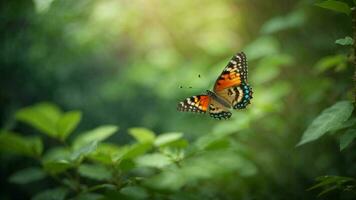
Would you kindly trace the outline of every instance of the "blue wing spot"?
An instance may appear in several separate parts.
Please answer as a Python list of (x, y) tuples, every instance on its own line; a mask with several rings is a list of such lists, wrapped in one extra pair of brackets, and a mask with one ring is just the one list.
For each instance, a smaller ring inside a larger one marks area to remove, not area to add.
[(248, 84), (244, 83), (243, 83), (241, 87), (243, 90), (243, 94), (242, 101), (236, 104), (233, 108), (236, 109), (242, 109), (246, 108), (249, 103), (250, 105), (250, 101), (252, 98), (252, 93), (253, 95), (252, 89)]

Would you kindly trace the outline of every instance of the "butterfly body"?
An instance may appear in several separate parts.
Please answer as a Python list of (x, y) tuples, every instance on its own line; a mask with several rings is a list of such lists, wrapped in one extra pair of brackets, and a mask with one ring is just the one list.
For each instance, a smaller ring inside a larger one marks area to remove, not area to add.
[(224, 99), (220, 97), (212, 91), (208, 90), (206, 91), (208, 96), (214, 100), (218, 102), (222, 105), (227, 108), (231, 108), (231, 105)]
[(252, 89), (247, 82), (247, 62), (245, 54), (242, 52), (235, 55), (230, 61), (216, 81), (214, 86), (213, 91), (207, 90), (207, 94), (193, 96), (186, 99), (178, 104), (178, 111), (187, 111), (192, 112), (205, 113), (209, 112), (210, 116), (217, 119), (226, 119), (230, 118), (232, 114), (228, 109), (244, 109), (249, 104), (253, 94)]

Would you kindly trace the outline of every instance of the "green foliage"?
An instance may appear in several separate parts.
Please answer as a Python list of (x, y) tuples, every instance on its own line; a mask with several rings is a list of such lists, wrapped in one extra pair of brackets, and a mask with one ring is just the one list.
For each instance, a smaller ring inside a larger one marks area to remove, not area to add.
[(83, 157), (88, 155), (95, 151), (97, 147), (97, 142), (99, 141), (93, 141), (89, 143), (87, 143), (79, 148), (76, 148), (72, 154), (70, 158), (72, 159), (70, 160), (75, 160), (82, 159)]
[(57, 137), (57, 133), (56, 131), (57, 127), (57, 123), (60, 118), (61, 114), (62, 114), (58, 107), (52, 104), (48, 103), (40, 103), (33, 106), (21, 109), (16, 114), (16, 119), (25, 123), (52, 137)]
[(40, 180), (46, 177), (46, 175), (42, 169), (38, 168), (30, 167), (32, 168), (27, 168), (16, 172), (16, 173), (11, 175), (9, 178), (9, 182), (17, 184), (25, 184), (32, 183), (32, 182)]
[(351, 9), (347, 3), (341, 1), (331, 0), (327, 0), (319, 3), (316, 3), (315, 5), (326, 9), (333, 10), (333, 11), (343, 13), (349, 15), (351, 11)]
[(33, 106), (22, 109), (16, 113), (16, 118), (21, 121), (37, 129), (43, 133), (51, 137), (64, 141), (73, 131), (81, 120), (81, 112), (77, 111), (73, 111), (66, 113), (62, 113), (58, 107), (52, 104), (48, 103), (40, 103)]
[(344, 55), (334, 55), (330, 56), (327, 56), (321, 59), (316, 63), (315, 68), (318, 73), (323, 72), (329, 69), (334, 68), (335, 68), (336, 71), (339, 71), (346, 68), (347, 64), (347, 57)]
[(257, 66), (257, 68), (254, 73), (254, 77), (252, 77), (252, 79), (255, 83), (256, 84), (261, 84), (266, 83), (278, 77), (281, 71), (281, 67), (290, 65), (293, 63), (293, 59), (291, 56), (282, 54), (277, 54), (279, 55), (273, 55), (265, 57), (261, 59)]
[(87, 164), (83, 164), (79, 166), (78, 171), (81, 176), (92, 179), (100, 181), (107, 180), (109, 180), (112, 176), (111, 172), (106, 168), (100, 165)]
[(297, 28), (301, 26), (305, 23), (305, 13), (302, 12), (304, 11), (298, 10), (291, 13), (286, 16), (281, 16), (275, 17), (269, 20), (263, 25), (261, 29), (261, 33), (266, 34), (270, 34), (285, 30), (287, 30), (293, 28)]
[(57, 134), (60, 140), (65, 140), (69, 135), (77, 126), (81, 119), (81, 112), (76, 111), (72, 111), (72, 112), (65, 113), (59, 120), (57, 123)]
[(262, 57), (271, 55), (276, 54), (279, 50), (279, 44), (277, 40), (273, 37), (269, 36), (265, 36), (259, 38), (255, 41), (250, 44), (249, 45), (249, 46), (245, 48), (244, 52), (248, 55), (249, 59), (250, 60), (254, 60)]
[(151, 167), (161, 169), (171, 164), (173, 162), (168, 157), (160, 153), (151, 153), (153, 154), (148, 154), (138, 157), (135, 161), (136, 165), (142, 167)]
[[(9, 178), (10, 182), (18, 184), (26, 184), (48, 178), (53, 178), (62, 182), (61, 187), (44, 191), (35, 195), (32, 199), (63, 199), (74, 192), (77, 198), (97, 198), (105, 196), (110, 198), (110, 194), (115, 194), (115, 191), (119, 191), (118, 195), (126, 198), (149, 198), (148, 190), (157, 190), (176, 191), (183, 187), (202, 180), (213, 179), (224, 176), (233, 172), (237, 172), (243, 177), (253, 176), (257, 170), (256, 166), (243, 156), (239, 155), (239, 151), (231, 146), (231, 141), (225, 136), (213, 137), (207, 142), (198, 141), (190, 147), (183, 134), (179, 132), (171, 132), (158, 135), (146, 128), (132, 128), (127, 131), (136, 140), (133, 144), (122, 146), (102, 142), (118, 130), (116, 126), (106, 125), (80, 134), (76, 137), (70, 146), (59, 146), (45, 150), (43, 157), (37, 157), (43, 165), (18, 171)], [(10, 150), (18, 151), (26, 155), (28, 150), (24, 149), (16, 150), (21, 146), (32, 147), (33, 141), (22, 139), (22, 136), (6, 132), (1, 135), (4, 141), (15, 141), (19, 140), (24, 144), (6, 147)], [(41, 110), (43, 116), (49, 115), (54, 109)], [(75, 118), (71, 110), (64, 119), (74, 118), (78, 119), (78, 114)], [(102, 192), (102, 195), (92, 194), (92, 191), (108, 191), (107, 195)], [(63, 137), (63, 144), (67, 144), (67, 137)], [(63, 120), (75, 122), (79, 120)], [(74, 125), (68, 125), (67, 130)], [(83, 178), (80, 182), (78, 176)], [(137, 184), (139, 179), (142, 184)]]
[(336, 44), (343, 45), (343, 46), (352, 45), (354, 44), (354, 42), (353, 38), (352, 38), (348, 36), (344, 37), (346, 38), (342, 38), (335, 41)]
[(33, 1), (35, 5), (36, 11), (39, 13), (44, 13), (44, 12), (48, 11), (51, 5), (54, 0), (33, 0)]
[(348, 129), (340, 138), (340, 151), (341, 151), (350, 145), (352, 142), (356, 137), (356, 129)]
[(18, 154), (23, 155), (34, 157), (38, 157), (42, 154), (43, 148), (42, 140), (38, 137), (24, 137), (19, 134), (11, 132), (6, 131), (2, 131), (0, 135), (0, 149), (3, 150)]
[(128, 130), (130, 134), (131, 135), (140, 143), (153, 143), (153, 142), (155, 139), (155, 134), (151, 131), (147, 129), (143, 128), (132, 128)]
[(129, 198), (127, 199), (147, 199), (149, 196), (148, 191), (141, 187), (135, 186), (129, 186), (127, 187), (122, 189), (121, 192), (123, 194)]
[[(145, 183), (147, 186), (163, 190), (178, 190), (185, 185), (202, 180), (210, 179), (216, 176), (221, 176), (229, 173), (233, 171), (238, 171), (240, 175), (245, 176), (250, 176), (256, 173), (256, 169), (254, 165), (250, 163), (243, 158), (239, 156), (234, 152), (227, 150), (222, 150), (203, 154), (198, 157), (189, 158), (183, 162), (181, 167), (173, 166), (168, 170), (149, 179)], [(222, 164), (225, 168), (220, 168)]]
[(312, 141), (316, 140), (322, 136), (329, 131), (336, 130), (338, 130), (348, 119), (350, 117), (353, 110), (353, 106), (351, 102), (347, 101), (341, 101), (336, 103), (332, 106), (326, 109), (316, 118), (315, 118), (311, 124), (303, 134), (303, 135), (298, 145), (299, 146)]
[(316, 178), (316, 180), (318, 183), (308, 189), (310, 190), (322, 188), (322, 190), (318, 195), (319, 197), (328, 193), (334, 190), (340, 189), (349, 192), (353, 190), (355, 191), (356, 181), (355, 179), (349, 177), (333, 176), (324, 176)]
[(64, 200), (67, 194), (67, 189), (63, 188), (54, 188), (56, 189), (52, 189), (46, 190), (38, 194), (31, 199), (33, 200)]
[(44, 161), (42, 164), (44, 170), (50, 174), (58, 174), (63, 172), (75, 166), (69, 161), (65, 160), (54, 160), (52, 161)]
[(106, 139), (112, 135), (116, 132), (117, 132), (118, 128), (117, 126), (109, 125), (103, 125), (105, 126), (101, 126), (89, 131), (82, 133), (77, 137), (76, 138), (73, 143), (74, 148), (77, 149), (94, 142), (98, 142), (102, 141)]
[(152, 148), (152, 144), (148, 143), (138, 143), (131, 145), (125, 149), (125, 151), (121, 154), (117, 155), (120, 157), (117, 159), (132, 159), (139, 156), (143, 154)]
[(121, 148), (114, 144), (104, 143), (100, 143), (97, 147), (96, 151), (91, 153), (89, 156), (90, 159), (105, 165), (110, 165), (122, 157), (123, 153), (125, 152), (127, 148)]
[[(170, 146), (174, 144), (178, 144), (176, 143), (183, 140), (179, 140), (183, 137), (183, 134), (181, 133), (164, 133), (159, 135), (154, 142), (154, 145), (158, 147)], [(184, 144), (184, 141), (183, 142)]]

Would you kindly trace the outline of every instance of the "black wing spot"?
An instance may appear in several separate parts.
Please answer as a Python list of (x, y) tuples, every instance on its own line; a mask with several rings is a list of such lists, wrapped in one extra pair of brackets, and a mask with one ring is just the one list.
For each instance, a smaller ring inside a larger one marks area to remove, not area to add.
[(231, 112), (223, 111), (222, 112), (216, 113), (210, 113), (210, 116), (216, 119), (222, 120), (220, 119), (225, 119), (225, 120), (230, 118), (232, 114)]

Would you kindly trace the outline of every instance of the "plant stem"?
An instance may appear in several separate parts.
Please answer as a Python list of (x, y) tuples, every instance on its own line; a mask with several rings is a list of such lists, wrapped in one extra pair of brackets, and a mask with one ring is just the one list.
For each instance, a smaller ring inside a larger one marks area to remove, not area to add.
[(354, 8), (351, 8), (352, 21), (353, 37), (354, 42), (353, 43), (353, 57), (354, 71), (353, 79), (354, 85), (354, 103), (355, 107), (356, 105), (356, 7), (352, 7)]

